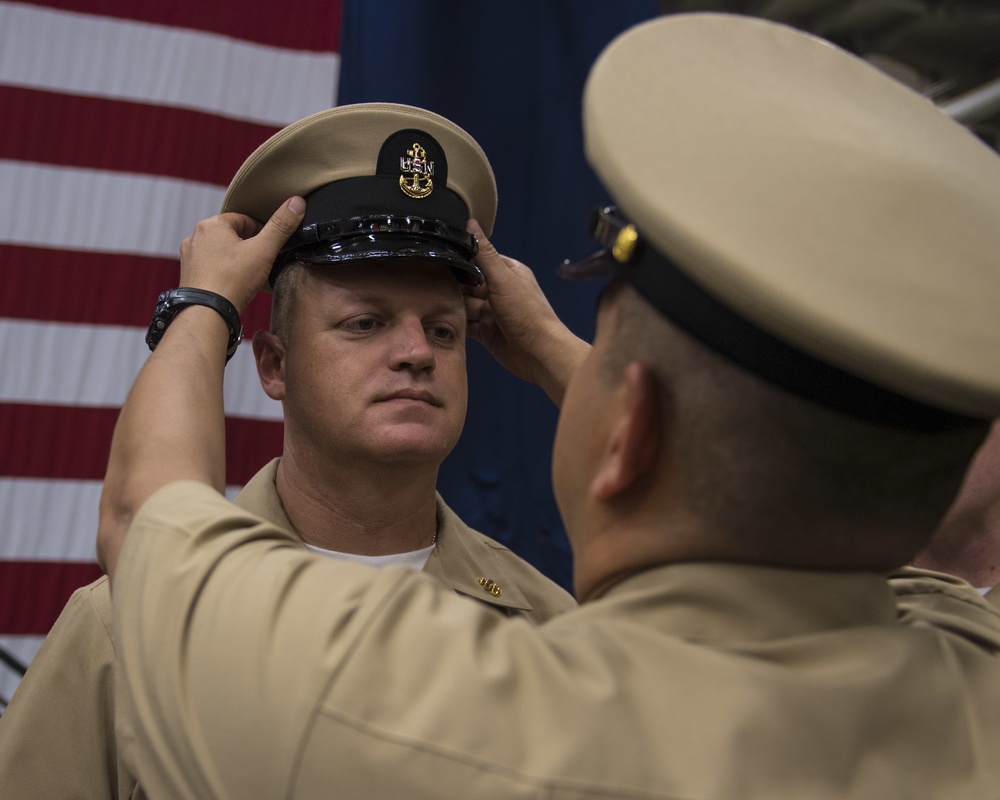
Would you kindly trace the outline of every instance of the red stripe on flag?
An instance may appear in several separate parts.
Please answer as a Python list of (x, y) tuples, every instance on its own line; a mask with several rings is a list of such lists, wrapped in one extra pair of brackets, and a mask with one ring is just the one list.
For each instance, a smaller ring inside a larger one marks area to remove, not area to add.
[(168, 176), (226, 186), (247, 157), (279, 128), (250, 122), (234, 120), (192, 110), (0, 86), (0, 105), (18, 119), (18, 125), (0, 125), (0, 158), (65, 166)]
[[(4, 288), (0, 295), (0, 317), (82, 324), (124, 325), (144, 328), (148, 326), (159, 292), (178, 286), (179, 266), (175, 260), (134, 255), (69, 251), (13, 245), (0, 245), (0, 279)], [(245, 333), (248, 337), (258, 329), (268, 329), (270, 316), (270, 294), (261, 292), (242, 316)]]
[[(103, 480), (106, 471), (111, 439), (118, 415), (118, 409), (0, 403), (0, 440), (5, 444), (0, 450), (0, 475), (24, 478), (83, 480)], [(279, 421), (230, 417), (226, 419), (227, 484), (243, 485), (269, 460), (280, 455), (282, 447), (283, 424)]]
[(117, 409), (48, 406), (24, 404), (0, 404), (0, 439), (6, 443), (0, 454), (0, 474), (25, 478), (85, 480), (102, 480), (107, 467), (111, 438), (118, 414)]
[(226, 437), (227, 483), (233, 485), (243, 485), (266, 463), (273, 458), (280, 456), (283, 445), (283, 422), (230, 417), (226, 419)]
[(175, 0), (144, 0), (140, 4), (130, 0), (43, 0), (34, 4), (67, 11), (127, 19), (161, 25), (199, 30), (278, 47), (327, 52), (339, 50), (341, 15), (341, 0), (296, 0), (292, 13), (280, 13), (275, 9), (250, 8), (243, 0), (214, 0), (202, 3), (188, 3)]
[(0, 635), (46, 635), (71, 595), (76, 589), (97, 579), (103, 573), (95, 562), (50, 562), (0, 561)]

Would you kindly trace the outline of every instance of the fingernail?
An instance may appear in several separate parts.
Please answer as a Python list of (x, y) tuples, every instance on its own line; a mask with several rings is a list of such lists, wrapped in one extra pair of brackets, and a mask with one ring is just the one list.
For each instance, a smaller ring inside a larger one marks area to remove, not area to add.
[(299, 214), (304, 212), (306, 206), (303, 198), (296, 196), (289, 199), (287, 206), (290, 211), (295, 214)]

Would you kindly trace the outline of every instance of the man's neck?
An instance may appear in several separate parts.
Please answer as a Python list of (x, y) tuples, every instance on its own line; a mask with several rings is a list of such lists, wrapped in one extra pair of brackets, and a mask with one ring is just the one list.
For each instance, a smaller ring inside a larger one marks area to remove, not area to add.
[(436, 538), (436, 493), (437, 465), (391, 466), (352, 463), (348, 466), (312, 462), (288, 453), (287, 447), (277, 470), (276, 488), (289, 521), (305, 543), (325, 549), (361, 555), (377, 556), (414, 551), (429, 546)]
[(990, 587), (1000, 584), (1000, 500), (983, 511), (978, 509), (976, 514), (958, 515), (948, 518), (925, 549), (914, 560), (914, 566), (943, 572), (958, 576), (977, 587)]

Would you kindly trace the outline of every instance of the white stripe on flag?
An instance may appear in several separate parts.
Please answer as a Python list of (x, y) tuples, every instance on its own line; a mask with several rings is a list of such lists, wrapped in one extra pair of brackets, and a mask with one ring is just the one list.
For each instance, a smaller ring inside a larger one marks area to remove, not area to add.
[(309, 114), (336, 105), (340, 58), (338, 53), (312, 53), (250, 43), (215, 34), (106, 17), (54, 10), (16, 3), (0, 2), (0, 83), (60, 92), (187, 108), (281, 127)]
[[(136, 375), (149, 354), (142, 329), (122, 326), (84, 325), (0, 319), (0, 402), (120, 408)], [(282, 417), (281, 404), (268, 398), (261, 388), (249, 343), (244, 343), (227, 366), (225, 382), (225, 409), (228, 416), (279, 421)]]
[[(0, 542), (0, 561), (15, 561), (92, 562), (96, 560), (95, 552), (99, 502), (102, 485), (101, 481), (89, 481), (0, 478), (0, 508), (4, 508), (4, 527)], [(239, 491), (238, 487), (228, 486), (225, 494), (231, 498)]]
[(177, 259), (181, 241), (191, 235), (197, 222), (219, 212), (225, 192), (223, 188), (191, 181), (78, 168), (59, 167), (0, 160), (0, 186), (4, 187), (0, 206), (0, 241), (14, 244), (73, 250), (136, 254)]
[(101, 483), (97, 481), (48, 480), (5, 478), (0, 480), (0, 507), (4, 508), (4, 535), (0, 539), (0, 561), (95, 561), (96, 534)]

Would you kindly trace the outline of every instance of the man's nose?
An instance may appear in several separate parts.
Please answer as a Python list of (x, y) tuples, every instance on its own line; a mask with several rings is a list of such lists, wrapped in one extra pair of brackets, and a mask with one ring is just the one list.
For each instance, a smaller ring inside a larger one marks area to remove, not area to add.
[(407, 319), (402, 321), (394, 327), (391, 360), (393, 369), (409, 369), (421, 371), (431, 371), (435, 365), (435, 354), (423, 325), (419, 319)]

